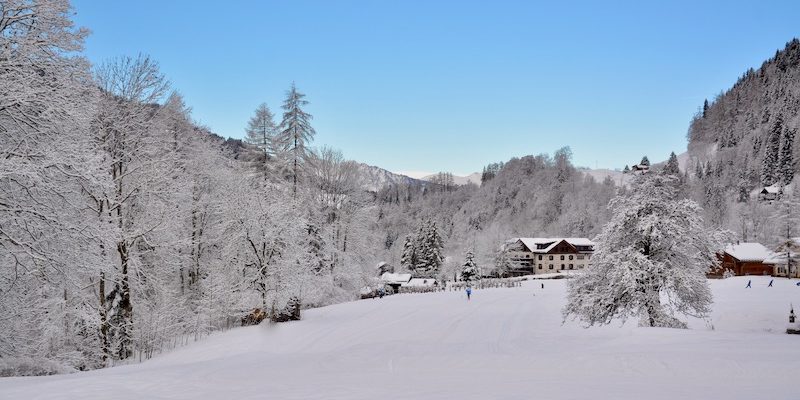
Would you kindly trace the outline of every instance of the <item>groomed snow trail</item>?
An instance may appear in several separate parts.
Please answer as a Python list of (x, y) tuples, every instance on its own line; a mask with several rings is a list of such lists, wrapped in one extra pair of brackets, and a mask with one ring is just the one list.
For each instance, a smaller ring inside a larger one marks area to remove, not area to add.
[[(0, 398), (5, 399), (404, 399), (737, 399), (800, 399), (795, 377), (800, 367), (800, 335), (784, 335), (790, 302), (800, 307), (800, 289), (794, 280), (776, 279), (774, 288), (767, 288), (768, 276), (711, 281), (715, 302), (711, 323), (693, 319), (689, 330), (638, 328), (633, 320), (627, 324), (585, 329), (575, 322), (562, 323), (560, 311), (565, 301), (564, 281), (530, 282), (519, 288), (475, 290), (469, 303), (462, 292), (399, 295), (377, 300), (364, 300), (307, 311), (300, 322), (242, 328), (219, 334), (141, 364), (61, 376), (0, 379)], [(753, 289), (744, 289), (748, 279), (753, 279)]]

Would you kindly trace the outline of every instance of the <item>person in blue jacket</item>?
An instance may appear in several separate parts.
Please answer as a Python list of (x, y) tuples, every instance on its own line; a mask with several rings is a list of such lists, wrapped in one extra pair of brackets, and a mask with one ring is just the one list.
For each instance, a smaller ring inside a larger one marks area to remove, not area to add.
[(468, 301), (470, 300), (471, 296), (471, 294), (472, 290), (470, 286), (467, 286), (466, 290), (467, 298), (468, 296)]

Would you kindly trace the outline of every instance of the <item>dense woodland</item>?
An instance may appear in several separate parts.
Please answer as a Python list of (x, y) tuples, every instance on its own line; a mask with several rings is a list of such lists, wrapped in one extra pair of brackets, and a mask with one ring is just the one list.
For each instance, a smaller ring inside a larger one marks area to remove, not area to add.
[[(192, 121), (190, 108), (147, 55), (121, 56), (93, 66), (81, 54), (87, 31), (73, 26), (68, 0), (8, 0), (0, 4), (0, 205), (0, 368), (7, 373), (35, 374), (99, 368), (140, 359), (237, 323), (256, 307), (276, 321), (295, 315), (296, 310), (355, 299), (361, 287), (372, 285), (381, 261), (416, 274), (451, 279), (467, 267), (477, 275), (487, 275), (495, 266), (509, 263), (498, 251), (503, 240), (518, 236), (596, 237), (610, 219), (609, 200), (630, 190), (608, 179), (600, 183), (572, 166), (570, 148), (493, 163), (484, 168), (481, 185), (453, 185), (452, 175), (442, 173), (429, 182), (394, 177), (345, 158), (339, 150), (314, 146), (313, 117), (306, 112), (307, 97), (292, 83), (280, 108), (257, 105), (242, 140), (222, 139)], [(776, 213), (770, 204), (758, 204), (749, 194), (764, 181), (790, 183), (793, 177), (798, 103), (798, 44), (796, 40), (757, 71), (750, 71), (731, 89), (706, 106), (692, 121), (689, 134), (692, 164), (682, 172), (674, 156), (651, 173), (674, 175), (676, 197), (696, 199), (704, 208), (705, 224), (734, 230), (743, 239), (777, 243), (782, 233), (766, 220)], [(763, 159), (777, 160), (762, 168)]]

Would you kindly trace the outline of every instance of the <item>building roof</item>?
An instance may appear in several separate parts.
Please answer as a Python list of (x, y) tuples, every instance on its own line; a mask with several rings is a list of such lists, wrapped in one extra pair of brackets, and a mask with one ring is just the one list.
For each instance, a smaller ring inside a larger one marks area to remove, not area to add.
[(403, 274), (387, 272), (381, 275), (381, 279), (384, 283), (393, 284), (401, 284), (408, 283), (411, 279), (411, 274)]
[(774, 184), (774, 185), (764, 187), (761, 192), (763, 194), (780, 194), (781, 190), (781, 188), (778, 184)]
[[(521, 241), (531, 252), (538, 253), (547, 253), (561, 241), (565, 241), (573, 246), (590, 246), (594, 247), (595, 243), (587, 238), (516, 238), (509, 241), (512, 242)], [(538, 248), (541, 246), (547, 246), (544, 248)]]
[(746, 243), (730, 244), (726, 246), (725, 251), (726, 253), (740, 261), (747, 262), (763, 262), (774, 257), (774, 253), (763, 245), (759, 243), (751, 242), (753, 243)]
[(432, 278), (412, 278), (406, 283), (402, 284), (402, 286), (407, 287), (428, 287), (436, 285), (436, 280)]

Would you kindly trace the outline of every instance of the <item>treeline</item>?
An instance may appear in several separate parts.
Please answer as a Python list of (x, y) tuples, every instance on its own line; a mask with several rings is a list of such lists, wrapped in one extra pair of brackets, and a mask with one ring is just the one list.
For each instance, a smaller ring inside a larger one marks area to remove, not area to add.
[(292, 84), (286, 95), (281, 122), (274, 122), (266, 106), (259, 107), (247, 130), (249, 144), (220, 140), (192, 122), (189, 109), (149, 56), (119, 57), (93, 68), (81, 53), (87, 30), (74, 28), (67, 0), (30, 1), (11, 0), (0, 3), (0, 160), (0, 369), (5, 374), (35, 374), (92, 369), (149, 356), (175, 344), (233, 324), (256, 306), (266, 311), (274, 319), (283, 319), (297, 304), (307, 307), (352, 299), (373, 262), (367, 230), (374, 217), (354, 179), (354, 165), (332, 149), (310, 150), (314, 134), (304, 97)]

